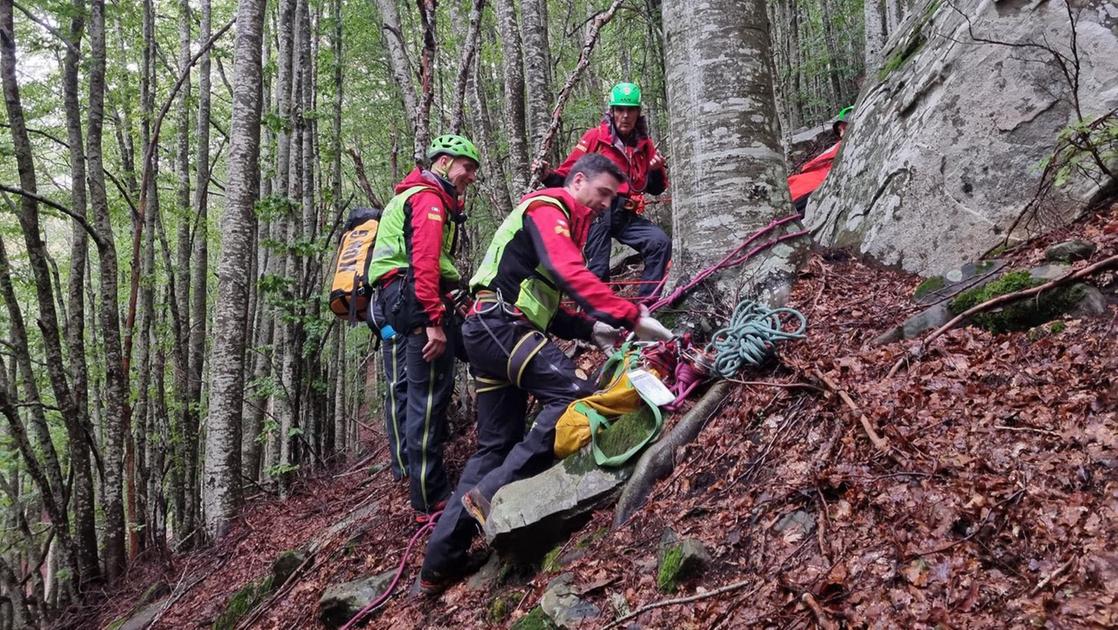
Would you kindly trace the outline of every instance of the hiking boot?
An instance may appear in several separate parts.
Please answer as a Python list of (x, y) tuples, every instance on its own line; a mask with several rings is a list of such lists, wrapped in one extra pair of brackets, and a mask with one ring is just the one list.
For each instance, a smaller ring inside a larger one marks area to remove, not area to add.
[(435, 598), (457, 583), (480, 569), (489, 558), (489, 551), (470, 553), (455, 569), (444, 571), (435, 571), (423, 568), (408, 593), (413, 597)]
[(430, 522), (437, 517), (437, 515), (443, 511), (447, 504), (447, 500), (445, 499), (434, 504), (428, 512), (417, 511), (415, 518), (416, 523), (425, 524)]
[(490, 503), (476, 487), (469, 491), (462, 497), (461, 502), (466, 512), (480, 525), (484, 526), (486, 520), (490, 511)]

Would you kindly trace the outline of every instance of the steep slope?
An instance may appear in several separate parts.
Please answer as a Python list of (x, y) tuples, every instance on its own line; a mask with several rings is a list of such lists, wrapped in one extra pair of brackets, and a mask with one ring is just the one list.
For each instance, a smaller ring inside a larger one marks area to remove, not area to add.
[[(784, 347), (779, 368), (744, 377), (695, 443), (677, 453), (678, 467), (627, 525), (610, 532), (611, 512), (600, 512), (533, 575), (502, 569), (497, 586), (476, 590), (461, 584), (434, 601), (413, 600), (401, 595), (419, 568), (420, 553), (408, 557), (400, 593), (366, 627), (500, 627), (526, 617), (555, 577), (570, 572), (575, 591), (602, 612), (585, 627), (604, 627), (616, 618), (673, 596), (694, 601), (654, 608), (624, 622), (621, 626), (695, 628), (847, 624), (904, 627), (933, 626), (1114, 625), (1118, 590), (1118, 474), (1118, 310), (1112, 301), (1106, 318), (1067, 320), (1026, 333), (995, 335), (968, 327), (947, 333), (891, 380), (886, 374), (914, 341), (869, 348), (868, 341), (917, 310), (909, 298), (920, 279), (831, 252), (820, 252), (805, 266), (789, 302), (809, 315), (809, 339)], [(414, 528), (404, 487), (362, 463), (306, 485), (287, 502), (258, 502), (217, 548), (172, 559), (174, 570), (140, 566), (132, 583), (100, 614), (100, 627), (120, 614), (155, 575), (182, 593), (155, 627), (208, 627), (234, 591), (263, 574), (277, 553), (320, 537), (349, 513), (361, 515), (329, 535), (313, 565), (261, 610), (252, 628), (317, 628), (316, 603), (326, 585), (394, 569)], [(658, 543), (667, 529), (702, 542), (713, 557), (709, 569), (666, 594), (657, 588)], [(1085, 237), (1100, 246), (1093, 260), (1118, 253), (1118, 219), (1114, 207), (1007, 256), (1018, 263), (1036, 262), (1046, 244), (1071, 236)], [(891, 448), (888, 454), (875, 449), (857, 415), (816, 374), (842, 389)], [(457, 468), (471, 449), (468, 427), (461, 424), (449, 458)], [(1112, 274), (1095, 279), (1112, 297), (1117, 284)]]

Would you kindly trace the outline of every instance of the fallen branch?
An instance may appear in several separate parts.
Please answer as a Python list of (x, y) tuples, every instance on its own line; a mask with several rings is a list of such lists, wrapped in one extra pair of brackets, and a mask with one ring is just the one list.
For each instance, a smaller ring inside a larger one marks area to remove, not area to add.
[[(628, 614), (616, 619), (602, 628), (604, 630), (617, 626), (650, 610), (673, 605), (689, 603), (705, 599), (738, 589), (756, 581), (756, 576), (718, 588), (712, 591), (685, 597), (669, 599), (651, 603), (641, 607)], [(748, 594), (756, 593), (764, 584), (764, 580), (761, 584)]]
[(1030, 591), (1029, 596), (1034, 596), (1042, 590), (1058, 577), (1064, 573), (1073, 565), (1077, 558), (1074, 554), (1068, 560), (1046, 577), (1043, 579)]
[(824, 630), (838, 630), (838, 625), (828, 617), (822, 607), (810, 592), (806, 592), (802, 595), (801, 600), (809, 609), (813, 614), (816, 620), (817, 625)]
[[(911, 354), (917, 359), (928, 345), (934, 340), (963, 321), (978, 313), (985, 311), (997, 306), (1037, 295), (1055, 287), (1086, 277), (1095, 273), (1118, 265), (1118, 255), (1114, 255), (1077, 271), (1071, 271), (1062, 276), (1037, 287), (1000, 295), (966, 310), (924, 338)], [(892, 378), (908, 358), (907, 355), (902, 357), (893, 365), (886, 378)]]
[(845, 404), (854, 412), (868, 437), (873, 444), (875, 448), (884, 453), (892, 455), (891, 450), (887, 441), (879, 436), (866, 416), (845, 391), (840, 388), (830, 379), (820, 371), (816, 369), (812, 373), (829, 388), (834, 393), (838, 394)]

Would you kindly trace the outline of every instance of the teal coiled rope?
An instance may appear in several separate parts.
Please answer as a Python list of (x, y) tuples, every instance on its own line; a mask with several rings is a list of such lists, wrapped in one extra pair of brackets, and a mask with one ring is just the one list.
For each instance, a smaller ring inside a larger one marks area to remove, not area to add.
[[(807, 325), (806, 317), (795, 309), (785, 307), (772, 310), (747, 298), (737, 305), (727, 326), (715, 333), (706, 348), (706, 352), (715, 356), (713, 371), (720, 378), (732, 378), (744, 365), (759, 366), (771, 355), (777, 342), (804, 338)], [(790, 332), (783, 329), (781, 315), (787, 315), (799, 321), (798, 329)]]

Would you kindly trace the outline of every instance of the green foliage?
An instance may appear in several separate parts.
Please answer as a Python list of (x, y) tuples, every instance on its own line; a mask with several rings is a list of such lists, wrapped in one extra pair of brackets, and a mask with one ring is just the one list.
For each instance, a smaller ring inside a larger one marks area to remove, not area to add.
[(562, 567), (559, 561), (559, 557), (563, 550), (563, 545), (557, 545), (546, 554), (542, 560), (541, 565), (541, 571), (546, 572), (554, 572), (560, 570)]
[(223, 611), (213, 623), (212, 630), (233, 630), (241, 619), (267, 597), (271, 592), (273, 587), (271, 575), (250, 582), (233, 594), (228, 601)]
[(289, 464), (276, 464), (269, 467), (266, 472), (267, 472), (268, 476), (274, 479), (278, 479), (286, 476), (296, 471), (301, 467), (297, 464)]
[(523, 594), (516, 591), (507, 593), (497, 594), (491, 601), (487, 609), (486, 620), (491, 624), (500, 624), (512, 613)]
[[(974, 324), (995, 333), (1025, 330), (1049, 321), (1071, 308), (1082, 298), (1082, 288), (1077, 286), (1055, 288), (1039, 295), (1010, 303), (994, 311), (977, 314), (973, 318)], [(1032, 278), (1028, 271), (1020, 270), (1011, 272), (984, 286), (961, 293), (948, 304), (955, 315), (998, 296), (1024, 290), (1041, 285), (1045, 281)]]
[(676, 590), (683, 557), (682, 545), (676, 544), (666, 548), (662, 554), (659, 565), (657, 575), (657, 587), (661, 592), (670, 593)]
[(509, 630), (551, 630), (555, 628), (554, 624), (550, 620), (540, 606), (536, 606), (526, 615), (518, 620), (509, 627)]

